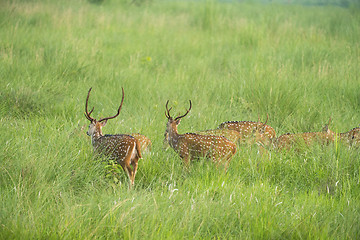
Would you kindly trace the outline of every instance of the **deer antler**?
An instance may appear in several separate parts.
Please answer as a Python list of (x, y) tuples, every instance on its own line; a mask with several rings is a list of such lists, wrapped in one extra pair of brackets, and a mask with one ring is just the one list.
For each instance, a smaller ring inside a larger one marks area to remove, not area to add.
[(267, 114), (267, 118), (264, 124), (262, 125), (265, 126), (268, 120), (269, 116), (268, 112)]
[(100, 119), (98, 122), (106, 121), (110, 119), (112, 119), (118, 116), (120, 112), (124, 99), (124, 90), (122, 87), (122, 98), (121, 103), (118, 109), (117, 114), (116, 114), (113, 116)]
[(91, 122), (96, 120), (89, 115), (93, 112), (94, 108), (94, 106), (90, 112), (88, 112), (88, 102), (90, 93), (92, 89), (91, 87), (88, 92), (88, 94), (86, 100), (85, 109), (85, 113), (84, 113), (86, 118)]
[(186, 113), (184, 115), (176, 117), (175, 120), (175, 121), (180, 119), (184, 117), (188, 114), (191, 109), (192, 106), (191, 101), (192, 100), (189, 100), (190, 104), (190, 106)]
[(171, 108), (172, 110), (172, 106), (169, 110), (168, 107), (169, 99), (166, 103), (166, 108), (165, 115), (169, 120), (171, 118), (170, 113)]

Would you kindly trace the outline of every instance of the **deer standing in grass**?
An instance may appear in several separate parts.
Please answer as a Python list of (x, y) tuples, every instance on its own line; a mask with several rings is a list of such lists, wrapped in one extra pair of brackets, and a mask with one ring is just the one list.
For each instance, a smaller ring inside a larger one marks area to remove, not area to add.
[(232, 142), (225, 138), (220, 136), (206, 135), (202, 135), (191, 133), (179, 134), (177, 128), (180, 123), (180, 120), (188, 114), (191, 109), (191, 99), (190, 102), (190, 106), (184, 115), (179, 116), (174, 119), (171, 117), (170, 112), (171, 108), (168, 109), (168, 100), (166, 106), (166, 110), (165, 115), (168, 120), (166, 128), (165, 135), (166, 140), (169, 144), (179, 155), (183, 160), (186, 167), (189, 167), (190, 160), (197, 159), (203, 157), (210, 159), (214, 162), (219, 163), (223, 163), (226, 171), (231, 159), (236, 152), (236, 145)]
[(218, 129), (226, 129), (238, 131), (240, 135), (239, 142), (240, 143), (249, 143), (251, 144), (255, 142), (257, 143), (260, 142), (265, 145), (269, 145), (276, 136), (276, 133), (274, 129), (270, 126), (266, 124), (268, 120), (268, 115), (265, 123), (260, 122), (259, 118), (258, 122), (252, 121), (229, 121), (221, 123), (218, 127)]
[(88, 108), (88, 102), (90, 93), (92, 88), (90, 88), (86, 99), (85, 110), (85, 116), (90, 122), (89, 128), (87, 132), (87, 135), (91, 136), (91, 141), (95, 152), (102, 154), (111, 159), (116, 160), (127, 174), (129, 178), (130, 182), (130, 188), (134, 184), (135, 176), (137, 171), (138, 165), (138, 159), (142, 158), (141, 153), (140, 145), (138, 140), (132, 136), (124, 134), (109, 135), (107, 134), (103, 136), (102, 129), (106, 124), (108, 120), (115, 118), (119, 115), (123, 103), (124, 97), (124, 91), (122, 88), (122, 100), (117, 112), (114, 116), (99, 119), (98, 121), (90, 116), (94, 109), (93, 107), (89, 113)]
[(310, 146), (315, 143), (325, 144), (329, 144), (329, 143), (334, 141), (335, 137), (335, 133), (330, 130), (329, 127), (331, 121), (330, 117), (328, 124), (326, 124), (323, 128), (321, 132), (307, 132), (303, 133), (291, 134), (290, 133), (284, 134), (278, 137), (275, 142), (275, 147), (278, 149), (289, 149), (297, 145), (301, 144), (305, 144), (305, 146)]

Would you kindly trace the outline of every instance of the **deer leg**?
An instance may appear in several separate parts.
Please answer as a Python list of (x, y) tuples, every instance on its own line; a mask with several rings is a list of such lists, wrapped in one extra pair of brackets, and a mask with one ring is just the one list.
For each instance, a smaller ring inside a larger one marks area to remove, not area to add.
[(129, 168), (126, 166), (123, 167), (123, 168), (125, 172), (128, 177), (130, 182), (129, 187), (130, 190), (131, 188), (131, 175), (130, 177), (131, 173), (130, 171), (129, 173)]
[(189, 156), (189, 154), (185, 154), (179, 157), (183, 158), (182, 159), (184, 164), (184, 167), (188, 170), (190, 165)]
[[(128, 165), (129, 165), (127, 157), (126, 157), (122, 159), (118, 159), (118, 162), (121, 166), (128, 177), (131, 182), (131, 173), (132, 171), (129, 171), (129, 169)], [(130, 169), (131, 170), (131, 167)]]
[[(141, 154), (140, 145), (136, 144), (136, 146), (134, 146), (131, 152), (132, 152), (129, 160), (132, 167), (132, 173), (131, 180), (131, 184), (134, 185), (135, 178), (137, 171), (138, 165), (138, 161), (140, 157), (141, 159)], [(129, 167), (130, 169), (130, 164)]]
[[(123, 161), (125, 166), (124, 169), (126, 172), (128, 176), (129, 180), (129, 189), (131, 189), (131, 188), (134, 183), (134, 176), (133, 178), (134, 172), (132, 168), (131, 168), (130, 164), (132, 164), (132, 156), (134, 149), (134, 147), (130, 147), (129, 146), (125, 156), (124, 161)], [(129, 149), (131, 148), (131, 150)]]
[(190, 162), (189, 159), (190, 159), (189, 152), (187, 146), (183, 146), (181, 149), (179, 154), (182, 159), (186, 169), (189, 169)]
[(185, 169), (188, 170), (189, 170), (189, 164), (190, 166), (189, 161), (189, 160), (188, 156), (186, 156), (182, 157), (182, 158), (184, 165)]
[(128, 174), (130, 183), (129, 188), (130, 190), (131, 188), (134, 184), (134, 173), (129, 164), (127, 167), (126, 165), (126, 167)]
[(225, 173), (227, 172), (231, 159), (234, 155), (236, 152), (236, 151), (234, 152), (228, 152), (225, 156), (225, 160), (224, 167)]
[(133, 166), (133, 174), (132, 179), (133, 177), (132, 181), (134, 185), (134, 182), (137, 171), (138, 165), (138, 160), (136, 159), (137, 160), (133, 160), (131, 165)]
[(129, 175), (129, 173), (124, 162), (123, 161), (119, 161), (119, 163), (122, 168), (126, 174), (128, 177)]
[(130, 173), (127, 165), (123, 165), (125, 166), (122, 166), (124, 171), (130, 180), (131, 171)]

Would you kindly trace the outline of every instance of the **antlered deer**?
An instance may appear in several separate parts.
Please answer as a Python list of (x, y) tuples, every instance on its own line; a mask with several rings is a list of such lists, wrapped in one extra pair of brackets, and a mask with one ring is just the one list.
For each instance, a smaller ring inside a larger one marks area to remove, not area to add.
[(265, 123), (260, 122), (260, 118), (258, 122), (252, 121), (229, 121), (221, 123), (218, 127), (218, 129), (226, 129), (238, 131), (240, 133), (240, 137), (239, 139), (240, 143), (249, 143), (260, 142), (265, 145), (266, 145), (270, 144), (273, 139), (275, 138), (276, 134), (275, 130), (270, 126), (266, 124), (268, 120), (268, 115)]
[(303, 143), (307, 146), (309, 146), (315, 143), (325, 144), (329, 144), (329, 143), (334, 141), (335, 137), (335, 133), (333, 132), (329, 129), (329, 125), (331, 121), (330, 117), (329, 122), (329, 123), (324, 126), (321, 132), (309, 132), (293, 134), (290, 133), (284, 134), (278, 137), (275, 142), (275, 147), (279, 149), (290, 149), (290, 148)]
[(207, 135), (202, 135), (191, 133), (179, 134), (177, 128), (180, 123), (180, 120), (188, 114), (191, 109), (191, 99), (190, 102), (190, 107), (184, 115), (179, 116), (174, 119), (171, 117), (170, 112), (171, 108), (168, 109), (168, 100), (166, 106), (166, 110), (165, 115), (168, 120), (166, 128), (165, 135), (166, 140), (169, 144), (179, 155), (183, 160), (186, 167), (188, 167), (190, 160), (196, 159), (202, 157), (210, 159), (214, 162), (220, 163), (224, 163), (225, 170), (226, 170), (231, 159), (236, 152), (236, 144), (223, 137), (219, 136)]
[(113, 119), (119, 115), (123, 103), (124, 97), (124, 91), (122, 88), (122, 100), (117, 112), (114, 116), (103, 118), (97, 120), (89, 115), (93, 112), (94, 108), (88, 113), (88, 102), (90, 93), (92, 88), (90, 88), (86, 99), (85, 110), (85, 116), (90, 122), (89, 128), (87, 132), (88, 135), (91, 136), (91, 141), (95, 152), (102, 154), (108, 157), (108, 158), (116, 160), (127, 174), (129, 178), (130, 182), (130, 187), (134, 185), (134, 181), (138, 166), (138, 159), (142, 157), (140, 147), (139, 141), (135, 138), (129, 135), (124, 134), (108, 135), (109, 134), (103, 135), (102, 131), (102, 127), (104, 127), (109, 119)]

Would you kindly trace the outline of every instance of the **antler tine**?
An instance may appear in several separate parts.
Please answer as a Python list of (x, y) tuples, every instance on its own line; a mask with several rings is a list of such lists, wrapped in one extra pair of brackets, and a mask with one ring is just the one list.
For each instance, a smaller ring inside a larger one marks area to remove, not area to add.
[(93, 112), (94, 108), (94, 106), (91, 111), (88, 113), (84, 113), (85, 117), (90, 121), (93, 121), (93, 118), (91, 117), (89, 117), (92, 112)]
[(112, 119), (118, 116), (120, 112), (124, 99), (124, 90), (122, 87), (122, 98), (121, 103), (116, 114), (113, 116), (100, 119), (98, 122), (106, 121), (107, 120)]
[(92, 87), (91, 87), (88, 92), (87, 99), (86, 97), (85, 112), (85, 116), (88, 120), (92, 122), (92, 121), (96, 120), (89, 115), (92, 113), (94, 109), (94, 106), (90, 112), (88, 112), (88, 102), (90, 93), (92, 89)]
[(90, 110), (89, 115), (93, 112), (94, 108), (94, 106), (91, 111)]
[(169, 110), (168, 107), (169, 100), (167, 100), (166, 104), (166, 108), (165, 115), (169, 120), (171, 118), (170, 113), (171, 108), (172, 110), (172, 106)]
[(176, 117), (175, 120), (175, 121), (184, 117), (188, 114), (191, 109), (192, 105), (191, 100), (189, 100), (190, 106), (186, 113), (184, 115)]
[(267, 118), (264, 124), (262, 125), (265, 126), (268, 120), (269, 116), (268, 112), (267, 114)]

